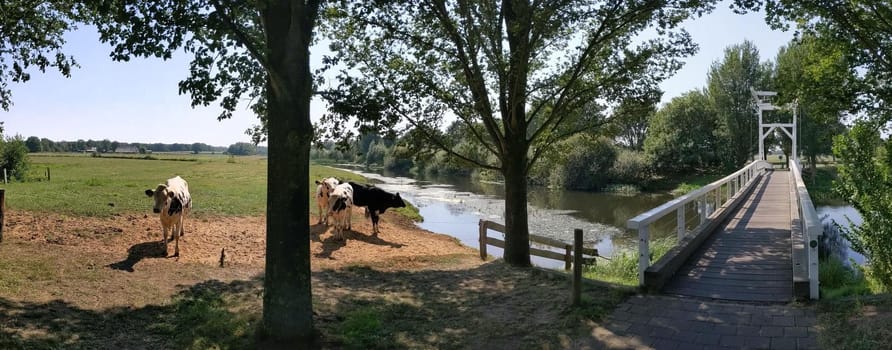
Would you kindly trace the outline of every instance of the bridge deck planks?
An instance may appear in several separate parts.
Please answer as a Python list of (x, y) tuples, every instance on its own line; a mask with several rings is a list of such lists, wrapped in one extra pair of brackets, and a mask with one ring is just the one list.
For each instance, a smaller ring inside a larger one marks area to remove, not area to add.
[(791, 226), (789, 174), (785, 172), (770, 172), (762, 178), (748, 198), (681, 268), (662, 291), (669, 294), (727, 300), (765, 302), (789, 302), (793, 296), (790, 230)]

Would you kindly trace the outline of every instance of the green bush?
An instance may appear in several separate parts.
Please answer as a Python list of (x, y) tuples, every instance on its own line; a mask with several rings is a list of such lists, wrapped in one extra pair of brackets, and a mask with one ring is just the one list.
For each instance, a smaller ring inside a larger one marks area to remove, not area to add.
[[(892, 286), (892, 225), (888, 222), (892, 214), (892, 182), (887, 180), (892, 178), (892, 142), (880, 139), (880, 131), (869, 123), (858, 122), (847, 135), (842, 135), (834, 139), (833, 153), (840, 159), (838, 189), (843, 198), (848, 199), (862, 216), (863, 221), (861, 225), (843, 229), (844, 235), (851, 243), (852, 248), (866, 257), (871, 271), (871, 276), (881, 283), (887, 290)], [(887, 150), (882, 157), (877, 157), (877, 146), (882, 146)]]
[(645, 155), (641, 152), (622, 149), (618, 151), (615, 161), (609, 171), (610, 182), (616, 184), (642, 184), (648, 181), (651, 177), (649, 166)]
[(576, 190), (599, 190), (607, 185), (610, 178), (609, 173), (617, 157), (617, 149), (609, 139), (592, 137), (588, 135), (577, 135), (559, 143), (555, 148), (562, 151), (551, 153), (549, 159), (544, 159), (544, 164), (550, 165), (539, 168), (540, 173), (535, 177), (540, 178), (547, 178), (549, 187)]
[(406, 146), (395, 146), (385, 155), (383, 164), (385, 169), (397, 172), (406, 172), (413, 166), (412, 153)]
[(22, 137), (18, 136), (7, 138), (4, 142), (0, 143), (0, 148), (3, 148), (0, 152), (0, 168), (6, 169), (8, 176), (17, 180), (24, 180), (30, 166), (30, 161), (28, 155), (28, 149)]

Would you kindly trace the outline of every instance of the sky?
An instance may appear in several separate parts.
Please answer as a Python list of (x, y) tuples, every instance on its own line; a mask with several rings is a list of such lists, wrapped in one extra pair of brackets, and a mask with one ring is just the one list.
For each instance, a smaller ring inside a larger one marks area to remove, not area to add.
[[(8, 111), (0, 111), (6, 135), (36, 136), (53, 140), (106, 139), (128, 142), (153, 143), (191, 143), (200, 142), (216, 146), (227, 146), (236, 142), (251, 142), (244, 131), (258, 122), (244, 103), (230, 120), (216, 121), (220, 110), (216, 105), (192, 107), (189, 96), (178, 94), (178, 82), (188, 76), (189, 56), (181, 52), (169, 60), (135, 58), (128, 62), (114, 62), (109, 58), (110, 46), (99, 42), (98, 35), (93, 28), (85, 27), (67, 34), (64, 52), (75, 57), (81, 67), (73, 70), (69, 79), (56, 72), (33, 73), (31, 81), (21, 84), (10, 83), (13, 104)], [(676, 75), (661, 84), (664, 103), (689, 90), (705, 86), (707, 72), (711, 63), (722, 58), (725, 47), (748, 40), (753, 41), (758, 49), (762, 60), (773, 59), (779, 48), (793, 37), (792, 32), (773, 31), (765, 24), (761, 14), (735, 15), (728, 7), (728, 2), (722, 2), (711, 14), (687, 21), (684, 25), (700, 48), (697, 54), (686, 59), (686, 64)], [(328, 51), (324, 43), (311, 48), (312, 62), (317, 65)], [(325, 106), (315, 99), (311, 106), (311, 117), (315, 122), (325, 111)]]

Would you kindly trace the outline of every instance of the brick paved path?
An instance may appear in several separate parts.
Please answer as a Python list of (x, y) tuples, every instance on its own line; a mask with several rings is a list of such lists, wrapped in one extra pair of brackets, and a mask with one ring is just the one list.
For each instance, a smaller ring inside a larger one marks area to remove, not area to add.
[(809, 349), (817, 349), (816, 317), (813, 308), (781, 305), (745, 304), (668, 296), (646, 295), (631, 297), (617, 308), (593, 334), (604, 347), (614, 349)]

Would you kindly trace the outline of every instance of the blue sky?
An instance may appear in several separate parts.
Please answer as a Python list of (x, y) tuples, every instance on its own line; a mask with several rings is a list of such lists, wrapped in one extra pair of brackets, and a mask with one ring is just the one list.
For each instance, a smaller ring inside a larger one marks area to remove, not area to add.
[[(8, 112), (0, 112), (0, 120), (5, 122), (5, 134), (12, 135), (47, 137), (53, 140), (107, 139), (125, 142), (204, 143), (220, 146), (250, 141), (244, 130), (256, 123), (255, 117), (243, 106), (230, 120), (216, 121), (219, 109), (215, 106), (191, 108), (189, 96), (178, 95), (177, 83), (187, 76), (189, 57), (181, 53), (166, 61), (159, 59), (133, 59), (129, 62), (113, 62), (108, 56), (110, 46), (98, 42), (98, 36), (92, 28), (84, 28), (66, 35), (65, 52), (74, 56), (81, 66), (67, 79), (56, 72), (32, 74), (31, 82), (10, 85), (13, 90), (13, 104)], [(687, 59), (683, 69), (660, 86), (665, 91), (663, 103), (686, 91), (704, 86), (708, 69), (712, 62), (722, 57), (724, 48), (747, 39), (753, 41), (759, 49), (762, 60), (775, 57), (778, 49), (792, 38), (792, 32), (770, 31), (760, 14), (738, 15), (731, 13), (726, 2), (718, 5), (715, 11), (705, 17), (688, 21), (685, 26), (700, 47), (698, 54)], [(315, 100), (310, 111), (314, 121), (324, 112), (324, 106)], [(313, 62), (319, 62), (322, 54), (327, 51), (324, 47), (313, 47)]]

